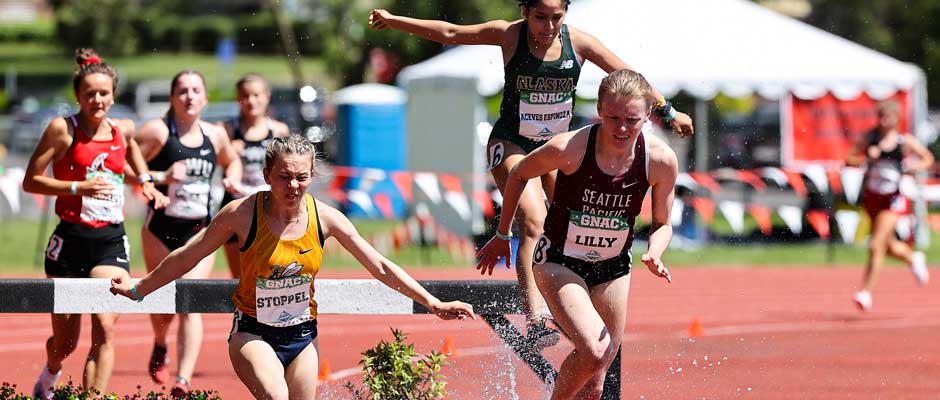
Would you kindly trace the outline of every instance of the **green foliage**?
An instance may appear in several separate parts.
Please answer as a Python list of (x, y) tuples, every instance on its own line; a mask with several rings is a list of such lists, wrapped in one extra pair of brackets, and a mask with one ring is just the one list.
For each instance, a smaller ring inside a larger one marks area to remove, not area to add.
[(394, 342), (380, 341), (376, 347), (364, 351), (360, 363), (363, 367), (363, 382), (359, 388), (348, 382), (345, 386), (356, 400), (423, 400), (442, 399), (446, 394), (444, 390), (446, 383), (441, 372), (441, 367), (446, 365), (446, 355), (433, 351), (426, 356), (419, 356), (414, 349), (414, 345), (405, 343), (406, 335), (400, 331), (392, 328)]
[(135, 34), (132, 16), (139, 12), (138, 3), (121, 0), (75, 0), (62, 3), (55, 11), (56, 25), (56, 34), (60, 41), (65, 44), (68, 51), (78, 47), (93, 47), (101, 53), (115, 55), (122, 54), (130, 54), (136, 51), (138, 44), (137, 38)]
[[(101, 394), (97, 389), (85, 390), (81, 387), (74, 384), (71, 379), (66, 384), (55, 387), (53, 391), (53, 400), (90, 400), (94, 399), (119, 400), (219, 400), (221, 399), (217, 392), (212, 390), (193, 390), (180, 397), (172, 397), (168, 394), (151, 391), (146, 394), (142, 394), (140, 385), (137, 386), (137, 392), (131, 395), (119, 395), (114, 393), (106, 394)], [(0, 386), (0, 400), (31, 400), (30, 396), (16, 393), (17, 386), (4, 382)]]
[(0, 42), (50, 41), (54, 39), (55, 27), (51, 21), (40, 20), (35, 22), (27, 23), (8, 23), (0, 24)]
[(935, 23), (940, 19), (940, 3), (935, 0), (882, 0), (878, 1), (856, 0), (811, 0), (812, 12), (806, 21), (818, 27), (884, 53), (901, 60), (917, 64), (923, 68), (927, 76), (928, 96), (932, 106), (940, 105), (940, 24)]

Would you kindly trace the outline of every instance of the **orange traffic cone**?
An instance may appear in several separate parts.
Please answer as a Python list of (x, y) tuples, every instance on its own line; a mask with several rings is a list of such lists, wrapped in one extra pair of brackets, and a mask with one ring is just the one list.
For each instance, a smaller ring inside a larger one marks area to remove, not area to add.
[(689, 337), (697, 337), (704, 336), (705, 332), (704, 328), (699, 322), (698, 318), (694, 318), (687, 330)]
[(328, 382), (333, 380), (331, 375), (332, 373), (329, 361), (325, 358), (322, 358), (320, 361), (318, 376), (318, 381), (323, 382)]
[(452, 339), (450, 336), (446, 336), (443, 345), (441, 349), (441, 353), (450, 356), (455, 357), (459, 355), (457, 348), (454, 344)]

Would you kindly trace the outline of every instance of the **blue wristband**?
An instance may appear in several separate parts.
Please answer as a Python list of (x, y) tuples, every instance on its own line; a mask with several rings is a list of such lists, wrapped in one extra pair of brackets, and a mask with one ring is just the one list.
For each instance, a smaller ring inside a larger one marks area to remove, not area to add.
[(505, 241), (509, 241), (512, 239), (512, 235), (511, 233), (507, 234), (503, 234), (498, 231), (498, 229), (496, 229), (494, 236), (498, 238)]
[(135, 284), (130, 290), (130, 292), (134, 298), (137, 302), (141, 302), (143, 301), (143, 297), (138, 294), (137, 290), (137, 286)]

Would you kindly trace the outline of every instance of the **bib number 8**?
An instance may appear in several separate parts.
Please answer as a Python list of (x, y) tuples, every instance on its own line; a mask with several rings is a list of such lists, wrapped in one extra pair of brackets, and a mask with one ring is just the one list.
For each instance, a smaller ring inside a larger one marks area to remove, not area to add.
[(551, 246), (551, 242), (547, 237), (543, 235), (539, 240), (534, 251), (533, 258), (533, 262), (536, 264), (544, 264), (547, 260), (548, 256), (547, 252)]

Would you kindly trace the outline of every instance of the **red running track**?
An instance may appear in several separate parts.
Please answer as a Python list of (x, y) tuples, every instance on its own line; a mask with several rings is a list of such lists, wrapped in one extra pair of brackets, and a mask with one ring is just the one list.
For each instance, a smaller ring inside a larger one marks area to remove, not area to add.
[[(637, 269), (630, 299), (628, 325), (624, 340), (623, 399), (731, 398), (782, 399), (934, 399), (940, 397), (940, 292), (936, 283), (920, 289), (905, 269), (886, 269), (874, 294), (874, 312), (861, 315), (849, 299), (861, 278), (860, 268), (696, 268), (674, 269), (675, 282), (670, 285)], [(535, 376), (505, 349), (483, 321), (441, 322), (430, 316), (327, 316), (320, 319), (320, 347), (322, 356), (329, 360), (336, 381), (321, 387), (320, 399), (348, 399), (339, 383), (356, 378), (359, 353), (382, 338), (390, 339), (389, 326), (406, 331), (421, 353), (440, 348), (445, 337), (451, 337), (459, 352), (447, 369), (449, 399), (542, 399), (542, 386)], [(20, 390), (28, 393), (44, 360), (42, 345), (51, 331), (47, 315), (0, 314), (0, 322), (6, 329), (0, 331), (0, 380), (18, 384)], [(145, 369), (152, 341), (149, 323), (145, 315), (124, 315), (118, 323), (117, 362), (109, 391), (129, 393), (142, 383), (144, 392), (160, 388), (150, 382)], [(217, 389), (225, 399), (251, 398), (230, 369), (225, 342), (231, 321), (229, 315), (205, 315), (206, 336), (193, 387)], [(87, 352), (89, 326), (86, 318), (80, 348), (65, 362), (65, 372), (80, 381), (82, 361)], [(477, 279), (471, 268), (460, 271), (414, 271), (420, 279)], [(571, 347), (565, 342), (545, 352), (555, 365)], [(696, 318), (704, 329), (704, 336), (690, 339), (687, 327)], [(324, 274), (324, 278), (363, 277), (363, 273)], [(495, 278), (512, 279), (511, 272), (501, 270)]]

